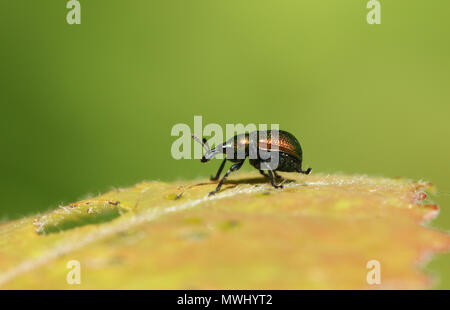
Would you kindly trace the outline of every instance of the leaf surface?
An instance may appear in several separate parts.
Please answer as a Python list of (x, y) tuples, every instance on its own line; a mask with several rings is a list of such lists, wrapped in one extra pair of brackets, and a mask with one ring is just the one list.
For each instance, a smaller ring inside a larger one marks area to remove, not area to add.
[[(172, 183), (144, 182), (128, 189), (119, 189), (36, 216), (0, 224), (0, 288), (52, 289), (69, 288), (98, 289), (348, 289), (385, 288), (419, 289), (433, 287), (433, 278), (421, 270), (421, 266), (431, 254), (450, 250), (450, 235), (421, 225), (432, 218), (438, 213), (437, 205), (426, 203), (426, 192), (434, 189), (429, 183), (397, 179), (371, 178), (363, 176), (328, 175), (317, 174), (308, 176), (285, 174), (288, 179), (283, 190), (273, 189), (265, 179), (253, 173), (235, 173), (217, 195), (208, 198), (207, 193), (214, 189), (216, 184), (207, 180), (181, 181)], [(67, 262), (78, 259), (81, 266), (81, 285), (69, 285), (66, 280), (68, 271)], [(372, 270), (367, 268), (367, 262), (377, 260), (380, 264), (381, 284), (368, 285), (367, 274)]]

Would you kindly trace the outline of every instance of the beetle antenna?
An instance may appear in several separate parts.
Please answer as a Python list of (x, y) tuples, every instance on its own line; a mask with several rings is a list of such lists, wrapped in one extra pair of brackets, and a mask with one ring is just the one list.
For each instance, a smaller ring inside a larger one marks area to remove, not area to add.
[(202, 145), (206, 152), (210, 152), (210, 148), (205, 138), (203, 138), (203, 143), (196, 135), (192, 134), (191, 135), (191, 136), (194, 140)]
[(211, 150), (205, 138), (204, 137), (203, 142), (196, 136), (193, 134), (191, 134), (191, 135), (194, 140), (202, 145), (206, 152), (205, 153), (203, 157), (202, 155), (201, 162), (207, 162), (213, 158), (215, 156), (220, 153), (222, 153), (225, 148), (225, 146), (221, 145), (217, 146), (215, 149)]
[(212, 150), (211, 149), (208, 143), (206, 138), (203, 138), (202, 142), (203, 140), (203, 145), (207, 147), (208, 150)]

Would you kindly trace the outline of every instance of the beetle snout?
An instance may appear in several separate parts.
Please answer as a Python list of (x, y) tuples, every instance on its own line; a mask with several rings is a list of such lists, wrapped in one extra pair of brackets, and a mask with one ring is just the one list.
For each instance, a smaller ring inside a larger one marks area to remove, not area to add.
[(205, 156), (202, 156), (201, 161), (203, 163), (207, 162), (208, 161)]

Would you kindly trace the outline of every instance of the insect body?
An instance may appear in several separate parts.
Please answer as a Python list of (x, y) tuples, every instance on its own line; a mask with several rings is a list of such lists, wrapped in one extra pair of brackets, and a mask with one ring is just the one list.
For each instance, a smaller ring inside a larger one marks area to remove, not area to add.
[(242, 166), (246, 158), (249, 157), (250, 164), (257, 169), (263, 175), (269, 178), (272, 185), (276, 188), (282, 188), (282, 185), (276, 184), (275, 178), (281, 178), (275, 171), (290, 172), (296, 172), (306, 174), (311, 173), (311, 167), (306, 170), (302, 170), (302, 150), (299, 142), (293, 135), (285, 131), (279, 130), (270, 130), (266, 131), (257, 131), (249, 133), (237, 135), (211, 150), (205, 138), (202, 141), (194, 135), (192, 135), (193, 139), (201, 144), (206, 151), (200, 162), (207, 162), (220, 153), (226, 154), (216, 174), (211, 180), (218, 180), (227, 160), (234, 163), (219, 182), (215, 190), (208, 194), (213, 195), (219, 191), (225, 180), (231, 172), (239, 170)]

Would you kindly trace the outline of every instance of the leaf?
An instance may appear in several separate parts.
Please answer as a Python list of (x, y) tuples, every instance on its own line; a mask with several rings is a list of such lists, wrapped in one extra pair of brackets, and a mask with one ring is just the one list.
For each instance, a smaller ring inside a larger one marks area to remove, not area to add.
[[(215, 188), (216, 183), (207, 181), (191, 181), (171, 183), (155, 182), (144, 182), (128, 189), (117, 189), (95, 198), (78, 202), (38, 216), (25, 218), (0, 225), (0, 288), (52, 289), (69, 288), (102, 289), (344, 289), (387, 288), (417, 289), (433, 287), (433, 278), (421, 271), (420, 267), (432, 253), (448, 251), (450, 247), (450, 235), (421, 225), (435, 216), (438, 211), (437, 205), (426, 203), (427, 192), (434, 189), (429, 183), (397, 179), (371, 178), (363, 176), (325, 175), (318, 174), (309, 176), (286, 174), (289, 179), (282, 190), (273, 189), (266, 180), (253, 174), (234, 174), (217, 195), (208, 198), (207, 193)], [(66, 275), (70, 270), (66, 266), (70, 260), (78, 260), (81, 265), (81, 285), (75, 286), (67, 284)], [(379, 261), (381, 284), (370, 285), (367, 281), (367, 263), (373, 260)]]

